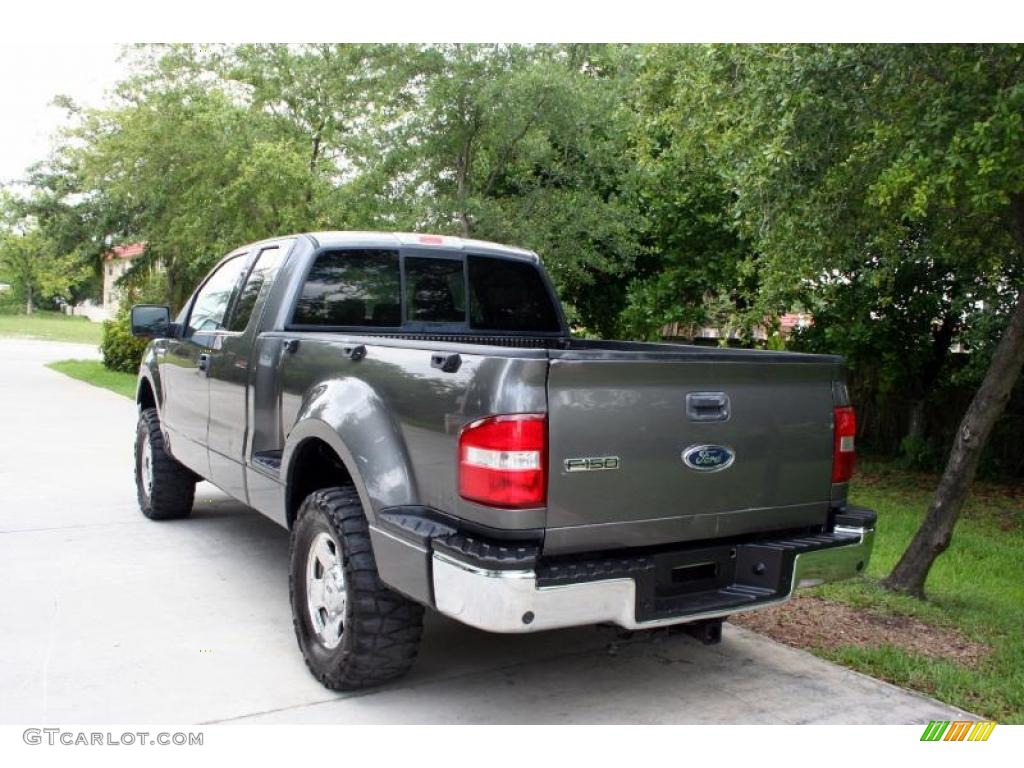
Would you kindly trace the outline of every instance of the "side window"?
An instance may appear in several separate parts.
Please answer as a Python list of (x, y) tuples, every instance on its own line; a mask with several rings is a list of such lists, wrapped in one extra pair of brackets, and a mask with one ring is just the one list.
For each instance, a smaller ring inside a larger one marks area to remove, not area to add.
[(413, 322), (464, 323), (465, 319), (466, 296), (463, 261), (459, 259), (444, 259), (417, 257), (407, 257), (405, 261), (406, 320)]
[(271, 282), (280, 264), (282, 257), (281, 249), (276, 246), (264, 249), (260, 252), (240, 292), (228, 325), (228, 331), (244, 331), (248, 326), (255, 305), (263, 287)]
[(399, 255), (396, 250), (362, 249), (358, 250), (331, 251), (320, 254), (310, 271), (295, 309), (292, 323), (300, 325), (395, 327), (400, 326), (401, 316), (400, 308), (401, 286)]
[(209, 332), (223, 329), (223, 322), (233, 292), (241, 275), (245, 262), (244, 254), (232, 258), (225, 262), (215, 271), (201, 288), (194, 301), (188, 322), (188, 333)]

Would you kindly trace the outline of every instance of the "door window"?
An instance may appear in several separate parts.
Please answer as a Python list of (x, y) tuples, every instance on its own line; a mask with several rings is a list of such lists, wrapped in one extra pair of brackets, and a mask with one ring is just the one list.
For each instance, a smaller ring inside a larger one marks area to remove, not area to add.
[(259, 254), (240, 292), (228, 324), (228, 331), (244, 331), (248, 326), (255, 305), (263, 287), (271, 282), (281, 262), (282, 254), (281, 249), (275, 246), (263, 249)]
[(189, 317), (188, 326), (189, 334), (222, 330), (225, 317), (232, 295), (236, 288), (245, 263), (244, 255), (239, 255), (223, 263), (205, 282), (196, 297)]

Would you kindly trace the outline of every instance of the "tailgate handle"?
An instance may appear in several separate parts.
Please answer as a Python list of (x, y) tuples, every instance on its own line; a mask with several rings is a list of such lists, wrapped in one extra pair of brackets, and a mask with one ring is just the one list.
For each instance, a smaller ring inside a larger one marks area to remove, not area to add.
[(730, 402), (727, 394), (720, 392), (694, 392), (686, 395), (686, 410), (688, 419), (695, 422), (713, 422), (728, 421), (730, 414)]

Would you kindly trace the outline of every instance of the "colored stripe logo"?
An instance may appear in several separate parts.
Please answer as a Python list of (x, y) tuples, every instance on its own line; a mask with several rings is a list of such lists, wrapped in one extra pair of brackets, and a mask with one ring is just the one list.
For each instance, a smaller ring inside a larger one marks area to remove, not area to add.
[(987, 741), (997, 723), (989, 721), (931, 721), (926, 727), (920, 741)]

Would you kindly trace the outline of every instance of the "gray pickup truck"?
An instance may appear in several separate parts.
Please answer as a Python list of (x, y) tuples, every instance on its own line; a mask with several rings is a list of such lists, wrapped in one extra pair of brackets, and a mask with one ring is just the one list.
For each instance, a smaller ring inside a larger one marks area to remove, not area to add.
[(425, 606), (476, 628), (505, 634), (610, 622), (632, 631), (681, 623), (705, 642), (717, 642), (725, 616), (786, 601), (796, 587), (854, 576), (868, 564), (876, 513), (846, 503), (853, 463), (855, 423), (840, 357), (572, 338), (553, 288), (534, 252), (490, 243), (431, 235), (327, 232), (273, 239), (239, 248), (219, 262), (173, 321), (169, 308), (142, 304), (132, 309), (132, 333), (150, 339), (139, 373), (135, 474), (142, 513), (157, 521), (190, 515), (196, 482), (203, 478), (291, 530), (290, 594), (297, 642), (312, 673), (329, 688), (350, 689), (378, 684), (406, 673), (415, 659)]

